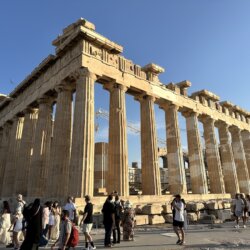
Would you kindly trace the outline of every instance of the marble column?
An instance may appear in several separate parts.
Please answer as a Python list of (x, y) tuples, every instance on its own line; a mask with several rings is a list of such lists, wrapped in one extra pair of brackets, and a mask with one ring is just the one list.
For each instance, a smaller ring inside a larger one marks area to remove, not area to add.
[(250, 173), (250, 131), (244, 130), (241, 133), (242, 140), (245, 154), (245, 155), (248, 168), (248, 172)]
[(0, 194), (2, 194), (2, 188), (4, 177), (6, 166), (7, 158), (7, 154), (9, 147), (10, 138), (10, 134), (12, 126), (12, 122), (8, 122), (4, 124), (2, 132), (2, 138), (0, 148)]
[(207, 180), (205, 169), (203, 153), (202, 148), (200, 135), (198, 125), (197, 113), (190, 111), (182, 113), (186, 119), (187, 136), (188, 146), (189, 163), (190, 167), (190, 175), (192, 191), (193, 194), (204, 194), (208, 193)]
[(165, 111), (166, 127), (167, 149), (168, 172), (168, 176), (169, 188), (171, 194), (183, 194), (187, 193), (186, 179), (183, 158), (183, 154), (182, 149), (180, 132), (178, 118), (178, 106), (172, 104), (169, 105), (165, 105), (162, 107)]
[(89, 195), (93, 196), (93, 192), (94, 186), (93, 182), (94, 176), (94, 84), (97, 76), (87, 70), (89, 69), (80, 69), (78, 78), (76, 81), (76, 94), (73, 126), (72, 145), (70, 168), (69, 187), (68, 194), (72, 195), (75, 197), (84, 197), (85, 195)]
[(29, 175), (28, 192), (28, 197), (41, 197), (45, 196), (46, 188), (48, 184), (48, 178), (50, 178), (48, 175), (49, 164), (48, 160), (49, 160), (51, 140), (52, 128), (52, 108), (53, 98), (46, 97), (38, 100), (39, 106), (38, 118), (36, 126), (34, 141), (33, 153)]
[(73, 95), (71, 86), (64, 85), (56, 87), (58, 95), (56, 101), (56, 109), (54, 125), (53, 134), (53, 142), (51, 146), (50, 162), (49, 177), (49, 183), (47, 193), (49, 197), (55, 197), (64, 198), (68, 191), (69, 169), (70, 159), (71, 139), (72, 117), (72, 99)]
[(13, 124), (10, 132), (10, 136), (9, 147), (7, 153), (7, 158), (5, 170), (4, 175), (2, 190), (2, 196), (5, 197), (13, 196), (14, 194), (14, 186), (16, 174), (17, 161), (19, 154), (20, 145), (20, 141), (22, 136), (23, 123), (24, 119), (23, 117), (16, 116), (13, 120)]
[(208, 169), (208, 173), (210, 186), (210, 193), (218, 194), (223, 193), (225, 193), (225, 188), (222, 170), (219, 152), (218, 145), (216, 140), (215, 131), (215, 125), (214, 127), (215, 120), (210, 117), (202, 117), (201, 120), (203, 124), (204, 130), (204, 135), (206, 151), (206, 156)]
[(224, 180), (226, 193), (231, 193), (229, 194), (235, 195), (235, 193), (239, 193), (239, 185), (237, 175), (236, 167), (234, 159), (232, 147), (230, 139), (229, 126), (224, 122), (218, 122), (217, 125), (219, 130), (220, 146), (220, 153), (222, 165)]
[(157, 134), (155, 121), (154, 102), (154, 98), (150, 96), (145, 96), (140, 98), (139, 97), (140, 105), (141, 127), (141, 160), (142, 164), (141, 168), (142, 174), (142, 191), (143, 195), (161, 195), (161, 185), (160, 172), (158, 158)]
[(231, 133), (232, 139), (232, 146), (236, 167), (238, 180), (239, 184), (240, 192), (248, 194), (250, 193), (250, 189), (249, 174), (245, 155), (241, 135), (240, 129), (239, 128), (235, 126), (231, 126), (229, 129)]
[(34, 141), (35, 131), (38, 115), (38, 110), (33, 108), (27, 108), (24, 112), (24, 122), (23, 129), (22, 138), (20, 142), (20, 147), (19, 154), (16, 171), (15, 187), (14, 189), (16, 194), (20, 193), (24, 195), (25, 196), (27, 195), (28, 185), (28, 176), (29, 176), (31, 160)]
[(108, 89), (110, 93), (110, 100), (109, 123), (109, 135), (108, 168), (109, 173), (108, 178), (108, 192), (115, 190), (122, 196), (128, 196), (129, 194), (128, 166), (128, 159), (127, 136), (126, 113), (125, 95), (127, 88), (119, 84), (114, 83), (110, 83), (110, 84), (103, 86)]

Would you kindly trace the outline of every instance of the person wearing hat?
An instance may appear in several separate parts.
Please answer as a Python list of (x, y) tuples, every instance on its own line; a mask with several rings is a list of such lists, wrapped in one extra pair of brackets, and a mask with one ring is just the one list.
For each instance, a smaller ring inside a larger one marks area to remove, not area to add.
[[(185, 234), (183, 229), (184, 225), (184, 210), (185, 206), (181, 199), (181, 197), (178, 193), (178, 195), (176, 195), (174, 201), (172, 202), (172, 206), (174, 210), (173, 227), (176, 234), (177, 234), (178, 240), (176, 243), (176, 244), (183, 245), (185, 244)], [(180, 230), (180, 234), (179, 232)]]
[(86, 205), (84, 209), (83, 217), (80, 223), (81, 225), (83, 222), (83, 232), (85, 236), (85, 249), (89, 249), (89, 248), (88, 244), (90, 243), (92, 249), (96, 249), (96, 247), (94, 245), (92, 237), (90, 234), (93, 224), (93, 204), (91, 203), (91, 199), (89, 195), (86, 195), (85, 198)]

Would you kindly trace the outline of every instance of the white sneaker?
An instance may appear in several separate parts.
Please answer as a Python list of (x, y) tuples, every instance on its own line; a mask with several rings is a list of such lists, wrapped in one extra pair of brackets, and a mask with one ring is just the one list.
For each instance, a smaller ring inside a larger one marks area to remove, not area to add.
[(243, 228), (246, 228), (246, 225), (243, 225)]
[(235, 225), (234, 227), (238, 229), (239, 227), (239, 225)]

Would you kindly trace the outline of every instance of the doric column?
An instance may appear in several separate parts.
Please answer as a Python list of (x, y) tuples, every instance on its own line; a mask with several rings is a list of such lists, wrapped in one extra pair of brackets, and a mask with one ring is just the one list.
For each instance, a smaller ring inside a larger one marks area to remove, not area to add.
[(2, 196), (5, 197), (13, 196), (14, 194), (14, 190), (16, 171), (16, 166), (18, 155), (19, 157), (20, 142), (22, 135), (23, 124), (24, 118), (22, 117), (17, 116), (13, 118), (13, 123), (10, 134), (10, 138), (9, 147), (7, 153), (7, 158), (5, 170), (4, 175), (2, 191)]
[(197, 114), (196, 113), (191, 111), (188, 111), (183, 113), (186, 119), (187, 136), (188, 146), (189, 163), (190, 167), (190, 177), (191, 181), (192, 193), (200, 194), (204, 194), (208, 193), (207, 181), (205, 169), (204, 160), (201, 142), (198, 124)]
[(72, 145), (70, 168), (69, 189), (68, 193), (76, 197), (84, 197), (84, 195), (89, 195), (93, 196), (93, 192), (94, 164), (94, 84), (97, 76), (87, 70), (89, 69), (80, 69), (78, 78), (76, 81), (76, 93), (73, 128)]
[(129, 195), (128, 165), (128, 154), (127, 141), (126, 118), (126, 114), (125, 93), (127, 89), (126, 87), (116, 83), (112, 83), (104, 87), (110, 90), (110, 100), (109, 123), (109, 144), (108, 159), (109, 163), (108, 168), (108, 192), (112, 192), (112, 190), (116, 190), (120, 195), (125, 196)]
[(48, 181), (48, 172), (49, 164), (48, 160), (49, 160), (51, 140), (52, 126), (52, 108), (53, 98), (43, 98), (38, 100), (39, 106), (38, 118), (36, 126), (33, 151), (29, 176), (28, 191), (28, 197), (43, 197), (45, 194)]
[(239, 184), (240, 192), (248, 194), (250, 193), (250, 189), (249, 174), (247, 166), (247, 164), (242, 141), (240, 129), (239, 128), (235, 126), (231, 126), (229, 129), (231, 133), (232, 139), (232, 146), (236, 167), (238, 180)]
[(241, 132), (241, 134), (244, 150), (247, 164), (248, 168), (248, 172), (250, 173), (250, 131), (245, 130)]
[(239, 187), (236, 168), (233, 153), (232, 147), (230, 139), (230, 134), (228, 128), (229, 126), (224, 122), (218, 122), (218, 126), (220, 142), (220, 153), (222, 165), (224, 180), (226, 193), (230, 193), (232, 194), (239, 193)]
[(53, 132), (53, 142), (51, 146), (50, 162), (49, 177), (49, 183), (47, 191), (47, 195), (51, 197), (58, 197), (63, 198), (68, 192), (69, 171), (71, 142), (72, 115), (72, 87), (67, 85), (57, 86), (56, 90), (58, 94), (56, 101), (56, 109), (54, 125)]
[(4, 124), (2, 132), (2, 138), (0, 148), (0, 194), (2, 194), (2, 189), (4, 177), (4, 175), (6, 167), (7, 155), (9, 147), (10, 138), (12, 123), (8, 122)]
[(141, 159), (142, 167), (141, 165), (142, 177), (142, 191), (143, 195), (161, 195), (161, 183), (159, 165), (158, 161), (157, 138), (157, 134), (155, 122), (154, 102), (154, 98), (151, 96), (145, 96), (138, 99), (140, 102), (141, 129)]
[(206, 156), (208, 169), (208, 173), (210, 186), (210, 192), (213, 193), (217, 194), (221, 193), (225, 193), (225, 189), (223, 177), (221, 164), (218, 146), (216, 139), (215, 132), (215, 125), (214, 127), (215, 120), (210, 117), (202, 117), (201, 120), (203, 124), (204, 130), (204, 135), (206, 150)]
[(19, 156), (18, 159), (16, 171), (16, 176), (15, 187), (14, 189), (16, 194), (20, 193), (26, 196), (27, 194), (28, 184), (28, 180), (30, 169), (31, 159), (34, 141), (35, 131), (38, 114), (38, 110), (33, 108), (27, 108), (24, 112), (24, 121), (22, 137), (20, 144)]
[(178, 107), (173, 104), (169, 105), (163, 105), (162, 107), (165, 111), (166, 127), (167, 149), (168, 174), (168, 178), (170, 193), (175, 194), (182, 194), (187, 193), (186, 179), (183, 158), (183, 154), (182, 149), (180, 132), (178, 118)]

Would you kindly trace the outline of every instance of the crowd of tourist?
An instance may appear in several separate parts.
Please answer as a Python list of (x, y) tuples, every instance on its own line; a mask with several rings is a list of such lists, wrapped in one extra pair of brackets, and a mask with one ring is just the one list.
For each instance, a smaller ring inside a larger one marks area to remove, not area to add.
[[(49, 201), (42, 205), (39, 199), (35, 199), (34, 202), (27, 205), (20, 193), (16, 199), (16, 206), (12, 209), (12, 213), (8, 201), (3, 201), (0, 222), (0, 242), (6, 245), (7, 248), (11, 248), (23, 250), (34, 250), (42, 246), (50, 245), (52, 249), (65, 250), (70, 249), (78, 245), (79, 241), (79, 232), (75, 225), (77, 217), (76, 207), (73, 201), (73, 197), (68, 197), (67, 202), (64, 206), (60, 207), (58, 201), (53, 202)], [(136, 224), (135, 211), (133, 208), (133, 204), (129, 201), (120, 200), (118, 193), (114, 192), (107, 197), (102, 209), (103, 219), (103, 223), (105, 231), (104, 240), (104, 247), (109, 248), (120, 243), (122, 234), (124, 241), (134, 240), (134, 228)], [(186, 218), (185, 213), (186, 206), (185, 202), (180, 195), (176, 195), (171, 204), (173, 215), (173, 228), (178, 238), (176, 244), (185, 245), (185, 233), (184, 231)], [(86, 195), (85, 200), (86, 204), (79, 225), (85, 237), (85, 249), (96, 249), (91, 233), (93, 222), (93, 206), (90, 196)], [(235, 227), (239, 229), (239, 222), (241, 218), (243, 222), (243, 228), (245, 228), (247, 219), (250, 214), (250, 195), (236, 194), (233, 204), (233, 210), (236, 221)]]
[[(33, 250), (37, 249), (41, 246), (51, 245), (51, 249), (66, 250), (75, 247), (79, 241), (79, 233), (75, 226), (77, 219), (76, 207), (73, 201), (73, 197), (68, 197), (67, 202), (64, 206), (60, 207), (58, 201), (48, 201), (41, 205), (40, 199), (35, 199), (35, 201), (27, 205), (20, 193), (16, 199), (16, 206), (11, 210), (8, 201), (3, 201), (0, 222), (0, 243), (6, 244), (6, 248), (25, 250)], [(104, 246), (108, 248), (120, 243), (121, 239), (121, 225), (123, 229), (123, 240), (134, 240), (135, 213), (131, 202), (120, 200), (118, 194), (115, 192), (108, 196), (104, 204), (102, 209), (105, 232)], [(85, 249), (96, 249), (91, 234), (93, 223), (93, 206), (90, 196), (86, 195), (85, 198), (86, 205), (82, 214), (82, 218), (79, 224), (85, 237)]]

